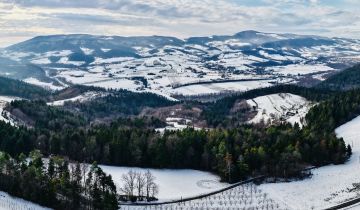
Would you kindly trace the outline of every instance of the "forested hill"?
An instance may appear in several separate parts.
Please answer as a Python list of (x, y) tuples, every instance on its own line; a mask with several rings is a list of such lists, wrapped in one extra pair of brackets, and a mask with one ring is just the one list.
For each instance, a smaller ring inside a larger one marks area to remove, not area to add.
[(43, 98), (48, 96), (52, 93), (40, 87), (36, 86), (17, 80), (15, 80), (3, 77), (0, 77), (0, 95), (13, 96), (15, 96), (28, 99), (34, 99)]
[(76, 101), (70, 102), (65, 103), (64, 108), (70, 110), (77, 110), (87, 118), (91, 119), (98, 118), (102, 118), (112, 116), (112, 118), (121, 116), (126, 115), (138, 115), (144, 107), (149, 107), (156, 108), (174, 105), (180, 102), (168, 100), (167, 98), (151, 93), (145, 93), (132, 92), (125, 90), (109, 90), (107, 95), (103, 97), (100, 97), (94, 100), (90, 100), (85, 102), (80, 102)]
[(336, 90), (349, 90), (351, 89), (360, 87), (360, 64), (358, 64), (339, 73), (334, 75), (317, 86), (318, 88)]
[[(14, 157), (18, 157), (21, 153), (28, 154), (33, 150), (38, 150), (45, 155), (59, 155), (80, 162), (97, 162), (106, 165), (163, 168), (183, 168), (209, 171), (218, 174), (224, 181), (233, 182), (259, 175), (267, 175), (287, 178), (296, 176), (301, 178), (300, 170), (313, 165), (319, 166), (331, 163), (338, 164), (344, 163), (351, 154), (351, 147), (346, 145), (342, 139), (337, 138), (333, 130), (336, 126), (360, 113), (360, 91), (348, 91), (343, 93), (321, 89), (308, 88), (286, 85), (249, 91), (235, 96), (226, 98), (215, 103), (200, 104), (204, 111), (202, 116), (214, 127), (220, 127), (207, 130), (196, 130), (190, 128), (178, 131), (166, 131), (162, 133), (157, 132), (153, 128), (167, 126), (160, 120), (155, 118), (134, 118), (143, 106), (156, 108), (164, 106), (170, 106), (180, 102), (172, 102), (163, 97), (148, 93), (135, 93), (127, 91), (119, 91), (109, 90), (107, 95), (83, 103), (77, 102), (66, 102), (64, 107), (48, 106), (45, 101), (33, 100), (11, 102), (6, 108), (14, 116), (20, 118), (33, 128), (13, 127), (8, 124), (0, 122), (0, 151), (4, 151)], [(231, 127), (232, 122), (228, 117), (231, 108), (237, 100), (247, 99), (275, 93), (291, 93), (302, 96), (313, 101), (317, 101), (318, 105), (312, 108), (306, 118), (307, 124), (301, 129), (297, 124), (253, 125), (241, 124)], [(72, 97), (85, 91), (99, 91), (73, 87), (58, 93), (58, 99)], [(101, 117), (113, 115), (112, 123), (101, 124), (89, 123), (89, 116)], [(19, 177), (9, 177), (22, 183), (22, 173)], [(5, 186), (0, 186), (0, 190), (10, 191)], [(129, 117), (115, 120), (120, 115)], [(27, 198), (27, 195), (20, 195), (20, 197)]]
[(19, 124), (25, 125), (29, 127), (36, 127), (43, 128), (45, 127), (52, 130), (56, 130), (60, 131), (63, 129), (71, 127), (74, 128), (79, 128), (86, 125), (86, 121), (82, 116), (65, 110), (57, 107), (48, 106), (45, 102), (40, 100), (34, 101), (21, 100), (17, 100), (10, 103), (6, 108), (9, 111)]
[(346, 91), (331, 95), (330, 97), (312, 108), (308, 113), (306, 117), (306, 120), (311, 128), (311, 130), (315, 130), (324, 132), (328, 131), (329, 132), (333, 131), (335, 128), (347, 122), (360, 115), (360, 89), (354, 89), (352, 90)]
[(227, 127), (233, 123), (226, 118), (230, 113), (230, 111), (234, 104), (238, 100), (246, 100), (266, 95), (280, 93), (290, 93), (301, 96), (309, 100), (314, 101), (320, 101), (325, 99), (335, 92), (335, 91), (324, 89), (309, 88), (292, 85), (279, 85), (271, 87), (252, 90), (236, 95), (223, 98), (213, 103), (209, 103), (206, 108), (202, 114), (202, 116), (208, 123), (210, 125), (214, 127)]

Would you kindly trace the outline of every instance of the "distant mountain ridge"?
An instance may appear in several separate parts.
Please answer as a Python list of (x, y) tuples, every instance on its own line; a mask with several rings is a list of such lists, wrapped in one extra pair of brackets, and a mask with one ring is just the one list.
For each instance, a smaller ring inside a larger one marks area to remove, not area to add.
[[(6, 50), (12, 51), (37, 52), (44, 52), (56, 50), (64, 50), (75, 47), (80, 49), (81, 46), (88, 46), (90, 45), (96, 49), (107, 48), (107, 47), (114, 48), (126, 48), (139, 46), (146, 47), (151, 47), (156, 48), (168, 45), (177, 46), (181, 46), (187, 44), (200, 44), (204, 45), (214, 41), (222, 41), (234, 39), (240, 40), (247, 44), (260, 46), (261, 44), (289, 40), (301, 39), (309, 41), (305, 44), (319, 44), (331, 40), (330, 38), (315, 36), (304, 35), (284, 34), (265, 33), (254, 31), (245, 31), (230, 35), (226, 35), (203, 37), (192, 37), (182, 40), (175, 37), (163, 36), (135, 36), (131, 37), (119, 36), (103, 36), (84, 34), (57, 35), (41, 36), (35, 37), (29, 40), (7, 47)], [(296, 42), (289, 41), (285, 43), (290, 46)]]
[[(106, 88), (112, 88), (154, 92), (165, 95), (182, 94), (188, 94), (189, 90), (176, 90), (184, 84), (194, 84), (201, 82), (252, 79), (269, 79), (269, 85), (277, 83), (294, 83), (324, 80), (328, 75), (360, 62), (360, 40), (324, 37), (307, 35), (264, 33), (255, 31), (245, 31), (230, 35), (199, 37), (191, 37), (186, 39), (164, 36), (140, 36), (134, 37), (112, 36), (99, 36), (83, 34), (40, 36), (8, 47), (0, 51), (0, 75), (32, 82), (37, 85), (49, 84), (50, 87), (63, 88), (73, 84), (90, 85)], [(220, 92), (229, 88), (214, 86), (208, 92)]]

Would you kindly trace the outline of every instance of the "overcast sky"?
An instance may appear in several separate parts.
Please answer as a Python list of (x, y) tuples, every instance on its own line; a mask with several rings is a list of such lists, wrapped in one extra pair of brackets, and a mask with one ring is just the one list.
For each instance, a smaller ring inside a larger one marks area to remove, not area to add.
[(192, 36), (230, 34), (245, 30), (256, 30), (266, 32), (280, 32), (356, 38), (360, 38), (360, 0), (0, 0), (0, 47), (2, 47), (40, 35), (80, 33), (103, 35), (122, 35), (126, 36), (141, 35), (166, 35), (184, 38)]

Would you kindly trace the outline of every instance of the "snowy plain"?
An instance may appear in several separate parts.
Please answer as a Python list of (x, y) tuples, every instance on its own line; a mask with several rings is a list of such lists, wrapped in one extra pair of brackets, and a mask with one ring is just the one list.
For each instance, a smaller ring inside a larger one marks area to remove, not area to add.
[[(162, 201), (185, 198), (207, 193), (221, 189), (229, 185), (229, 184), (220, 182), (220, 177), (210, 173), (196, 170), (184, 169), (185, 170), (161, 169), (149, 169), (152, 174), (156, 177), (155, 183), (159, 184), (159, 193), (158, 198)], [(123, 184), (122, 176), (130, 171), (130, 170), (143, 173), (147, 171), (147, 169), (140, 168), (122, 167), (117, 167), (101, 165), (100, 166), (106, 173), (111, 175), (114, 181), (118, 188), (122, 186)]]
[(315, 73), (325, 72), (334, 71), (335, 69), (323, 64), (290, 64), (292, 65), (280, 66), (272, 67), (268, 67), (267, 70), (270, 70), (281, 75), (303, 75)]

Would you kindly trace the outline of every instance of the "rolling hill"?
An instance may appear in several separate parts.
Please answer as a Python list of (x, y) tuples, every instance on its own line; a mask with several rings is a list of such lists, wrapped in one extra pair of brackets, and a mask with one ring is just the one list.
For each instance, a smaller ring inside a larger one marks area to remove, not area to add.
[(98, 36), (82, 34), (43, 36), (37, 37), (14, 45), (2, 50), (0, 54), (0, 75), (23, 80), (29, 83), (57, 90), (76, 84), (106, 88), (123, 89), (138, 91), (145, 91), (167, 96), (212, 94), (230, 91), (244, 91), (261, 87), (267, 87), (275, 84), (304, 83), (314, 84), (327, 78), (329, 74), (333, 74), (360, 61), (360, 40), (289, 34), (264, 33), (255, 31), (244, 31), (233, 35), (225, 36), (191, 37), (187, 39), (180, 39), (173, 37), (156, 36), (142, 37)]

